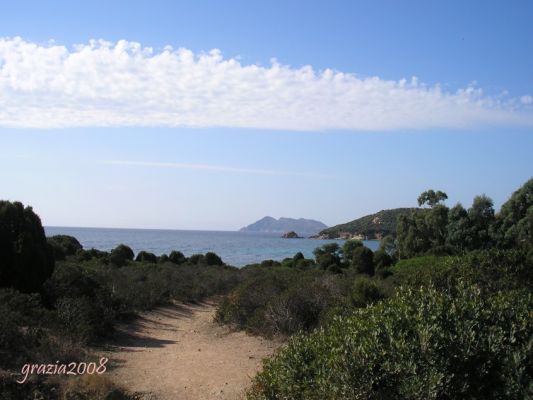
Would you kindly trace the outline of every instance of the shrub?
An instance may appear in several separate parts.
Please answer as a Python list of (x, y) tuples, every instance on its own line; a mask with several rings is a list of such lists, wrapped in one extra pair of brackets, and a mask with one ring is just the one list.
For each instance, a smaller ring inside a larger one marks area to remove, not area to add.
[(116, 266), (120, 267), (125, 265), (129, 261), (133, 261), (134, 257), (134, 253), (132, 249), (124, 244), (119, 244), (116, 248), (112, 250), (109, 257), (109, 261)]
[(66, 256), (70, 256), (74, 255), (83, 248), (79, 241), (75, 238), (71, 236), (65, 235), (57, 235), (47, 238), (48, 243), (52, 248), (55, 260), (64, 260)]
[(382, 270), (387, 268), (391, 266), (393, 262), (393, 260), (391, 256), (385, 250), (381, 249), (376, 251), (373, 254), (373, 261), (375, 268), (376, 271)]
[(370, 249), (364, 246), (359, 246), (353, 250), (350, 264), (358, 273), (362, 273), (370, 275), (374, 275), (374, 267), (373, 258), (374, 254)]
[(137, 256), (135, 260), (137, 262), (157, 263), (157, 257), (155, 254), (148, 252), (144, 251), (140, 251)]
[(185, 262), (186, 260), (186, 258), (182, 252), (178, 251), (172, 251), (169, 255), (168, 257), (171, 262), (175, 264), (179, 265)]
[(322, 278), (330, 274), (317, 270), (309, 270), (305, 271), (280, 267), (249, 267), (241, 271), (248, 274), (244, 281), (225, 297), (219, 305), (216, 318), (221, 322), (234, 324), (243, 329), (267, 336), (275, 334), (291, 334), (300, 330), (309, 331), (315, 328), (319, 323), (323, 311), (331, 305), (336, 287), (328, 280)]
[(212, 252), (207, 252), (205, 255), (205, 261), (206, 265), (224, 265), (224, 263), (220, 257), (216, 254)]
[(255, 379), (249, 395), (249, 399), (370, 399), (475, 399), (527, 398), (531, 395), (532, 375), (531, 338), (533, 334), (533, 322), (530, 317), (533, 301), (532, 293), (522, 292), (501, 293), (485, 298), (477, 287), (460, 284), (452, 293), (440, 292), (433, 288), (404, 289), (394, 298), (371, 307), (355, 311), (353, 316), (336, 318), (333, 324), (310, 335), (294, 337), (285, 349), (266, 363), (263, 370)]
[(356, 279), (352, 288), (351, 297), (350, 295), (351, 304), (356, 307), (364, 307), (372, 304), (387, 297), (383, 288), (379, 286), (377, 282), (368, 278), (368, 277), (363, 276)]
[(0, 287), (13, 287), (25, 292), (36, 292), (40, 290), (43, 283), (52, 273), (54, 268), (54, 260), (52, 250), (47, 243), (44, 231), (39, 218), (33, 211), (31, 207), (25, 207), (19, 202), (0, 201)]
[(10, 288), (8, 289), (0, 289), (0, 367), (6, 367), (18, 363), (26, 358), (32, 347), (38, 345), (39, 329), (47, 314), (40, 304), (40, 300), (38, 294), (24, 294)]
[(193, 254), (188, 258), (188, 262), (191, 264), (195, 265), (197, 264), (201, 264), (205, 263), (205, 256), (202, 254)]

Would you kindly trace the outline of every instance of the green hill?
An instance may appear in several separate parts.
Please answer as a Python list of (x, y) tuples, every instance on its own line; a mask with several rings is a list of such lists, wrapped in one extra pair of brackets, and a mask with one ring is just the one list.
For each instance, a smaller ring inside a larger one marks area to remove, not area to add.
[(395, 208), (397, 209), (383, 210), (376, 213), (362, 217), (347, 223), (337, 225), (323, 230), (314, 238), (325, 239), (334, 239), (339, 238), (346, 239), (350, 238), (369, 239), (379, 239), (387, 235), (396, 233), (396, 226), (399, 215), (403, 214), (407, 214), (420, 209), (416, 208)]

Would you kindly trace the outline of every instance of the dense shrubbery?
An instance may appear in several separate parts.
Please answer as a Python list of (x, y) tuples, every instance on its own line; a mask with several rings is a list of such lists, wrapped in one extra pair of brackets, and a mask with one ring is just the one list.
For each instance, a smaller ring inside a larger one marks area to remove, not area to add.
[(401, 215), (398, 221), (397, 236), (397, 253), (400, 258), (407, 258), (429, 254), (441, 255), (462, 254), (472, 251), (494, 248), (511, 249), (521, 249), (533, 253), (533, 179), (530, 179), (503, 204), (499, 213), (495, 213), (492, 200), (485, 195), (475, 196), (471, 207), (467, 210), (459, 203), (450, 209), (440, 202), (447, 198), (446, 193), (430, 191), (421, 194), (418, 200), (420, 205), (426, 204), (431, 207), (409, 215)]
[(134, 257), (134, 253), (132, 249), (128, 246), (123, 244), (119, 244), (116, 248), (112, 250), (109, 256), (109, 262), (117, 267), (121, 267), (127, 264), (128, 261), (133, 261)]
[[(295, 260), (291, 258), (284, 261), (282, 265), (270, 263), (250, 266), (242, 269), (241, 274), (242, 283), (223, 299), (217, 310), (217, 318), (220, 322), (229, 323), (257, 334), (267, 335), (280, 334), (289, 335), (301, 331), (309, 332), (334, 315), (355, 307), (363, 307), (390, 295), (391, 290), (386, 283), (376, 278), (372, 278), (365, 274), (359, 274), (353, 269), (342, 270), (343, 273), (332, 272), (330, 267), (325, 271), (320, 268), (294, 268)], [(296, 263), (307, 264), (301, 257), (296, 255)]]
[(338, 317), (331, 325), (308, 336), (296, 336), (281, 353), (266, 363), (264, 370), (256, 378), (249, 397), (253, 399), (345, 399), (349, 398), (404, 399), (478, 399), (525, 398), (531, 395), (531, 338), (533, 334), (533, 321), (530, 317), (533, 299), (529, 293), (511, 292), (484, 297), (476, 286), (459, 285), (453, 292), (442, 292), (430, 287), (417, 290), (403, 289), (396, 297), (372, 307), (356, 311), (350, 317)]
[(25, 207), (19, 202), (0, 201), (0, 287), (14, 287), (24, 292), (34, 292), (39, 291), (42, 284), (52, 273), (54, 266), (53, 252), (46, 239), (44, 231), (39, 218), (33, 211), (31, 207)]
[(144, 251), (140, 251), (137, 255), (135, 259), (136, 262), (155, 263), (157, 263), (158, 260), (156, 255), (152, 253)]
[(51, 237), (47, 237), (47, 243), (51, 246), (55, 260), (64, 260), (66, 256), (70, 256), (75, 255), (78, 251), (82, 250), (82, 246), (77, 239), (71, 236), (65, 235), (56, 235)]
[(222, 322), (236, 324), (239, 328), (266, 335), (279, 333), (286, 334), (292, 334), (302, 329), (307, 330), (314, 328), (319, 322), (321, 312), (332, 302), (332, 295), (323, 278), (325, 272), (313, 270), (306, 272), (299, 270), (282, 267), (266, 267), (253, 266), (242, 272), (249, 276), (243, 277), (244, 282), (223, 299), (217, 311), (217, 319)]

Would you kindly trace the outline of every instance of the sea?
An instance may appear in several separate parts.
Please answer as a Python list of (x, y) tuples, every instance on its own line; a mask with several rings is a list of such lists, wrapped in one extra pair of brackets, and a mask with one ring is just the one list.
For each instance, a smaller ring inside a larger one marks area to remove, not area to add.
[[(94, 228), (62, 227), (56, 227), (46, 226), (45, 231), (47, 236), (60, 235), (69, 235), (77, 238), (85, 249), (94, 248), (100, 250), (108, 251), (120, 244), (128, 245), (137, 254), (141, 249), (158, 255), (168, 254), (173, 250), (178, 250), (187, 256), (199, 253), (213, 252), (219, 255), (226, 264), (240, 267), (270, 259), (280, 261), (287, 257), (292, 257), (298, 252), (302, 252), (306, 258), (312, 258), (314, 249), (326, 243), (337, 242), (341, 247), (345, 240), (291, 239), (282, 239), (280, 234), (221, 231), (174, 230), (142, 229)], [(379, 240), (369, 240), (362, 242), (373, 251), (379, 247)]]

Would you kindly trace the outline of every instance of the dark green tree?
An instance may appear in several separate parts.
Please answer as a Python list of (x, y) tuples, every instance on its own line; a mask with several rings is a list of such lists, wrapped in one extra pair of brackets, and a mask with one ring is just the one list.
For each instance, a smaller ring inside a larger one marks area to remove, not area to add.
[(155, 254), (148, 252), (144, 251), (140, 251), (137, 255), (135, 259), (136, 262), (140, 262), (157, 263), (157, 257)]
[(393, 259), (389, 254), (389, 253), (382, 249), (379, 249), (373, 253), (373, 262), (376, 272), (385, 270), (393, 264)]
[(514, 246), (525, 247), (527, 250), (533, 248), (533, 232), (531, 228), (532, 224), (533, 206), (533, 178), (527, 181), (522, 187), (513, 193), (509, 200), (502, 205), (501, 209), (496, 218), (495, 236), (500, 247), (510, 248)]
[(109, 258), (110, 263), (116, 266), (121, 267), (127, 264), (128, 261), (133, 261), (134, 257), (134, 253), (132, 249), (128, 246), (123, 244), (121, 244), (111, 251)]
[(362, 273), (370, 275), (374, 275), (374, 266), (373, 259), (374, 253), (370, 249), (365, 246), (361, 246), (354, 249), (352, 255), (350, 266), (355, 269), (358, 273)]
[(364, 247), (362, 241), (358, 240), (347, 240), (344, 244), (342, 248), (342, 253), (343, 261), (346, 267), (350, 266), (353, 255), (355, 250), (361, 247)]
[(66, 256), (70, 256), (74, 255), (83, 248), (79, 241), (74, 237), (66, 235), (56, 235), (48, 238), (47, 239), (48, 244), (52, 247), (55, 260), (64, 260)]
[(470, 227), (469, 240), (468, 245), (470, 250), (486, 248), (490, 247), (492, 243), (492, 236), (493, 226), (495, 222), (495, 214), (492, 200), (488, 197), (484, 195), (475, 197), (472, 206), (468, 211), (468, 218)]
[(422, 206), (426, 204), (430, 207), (433, 207), (448, 198), (447, 194), (439, 190), (435, 192), (434, 190), (430, 190), (423, 192), (418, 198), (418, 206)]
[(47, 242), (40, 219), (33, 211), (31, 207), (25, 207), (19, 202), (0, 201), (0, 287), (13, 287), (24, 292), (36, 292), (40, 290), (45, 280), (52, 275), (54, 267), (53, 251)]
[(212, 252), (207, 252), (205, 255), (205, 263), (208, 265), (216, 265), (220, 266), (225, 264), (224, 263), (222, 260), (216, 253)]
[(467, 250), (469, 241), (468, 236), (470, 232), (470, 222), (468, 217), (468, 213), (462, 205), (458, 203), (448, 211), (448, 224), (447, 229), (446, 244), (450, 251), (456, 254), (462, 253)]
[(179, 251), (174, 250), (169, 254), (168, 259), (173, 263), (178, 265), (182, 264), (187, 260), (183, 253)]
[(342, 264), (341, 261), (341, 249), (337, 243), (327, 243), (320, 247), (316, 248), (313, 252), (315, 257), (316, 263), (319, 267), (324, 270), (331, 270), (337, 272), (339, 271)]

